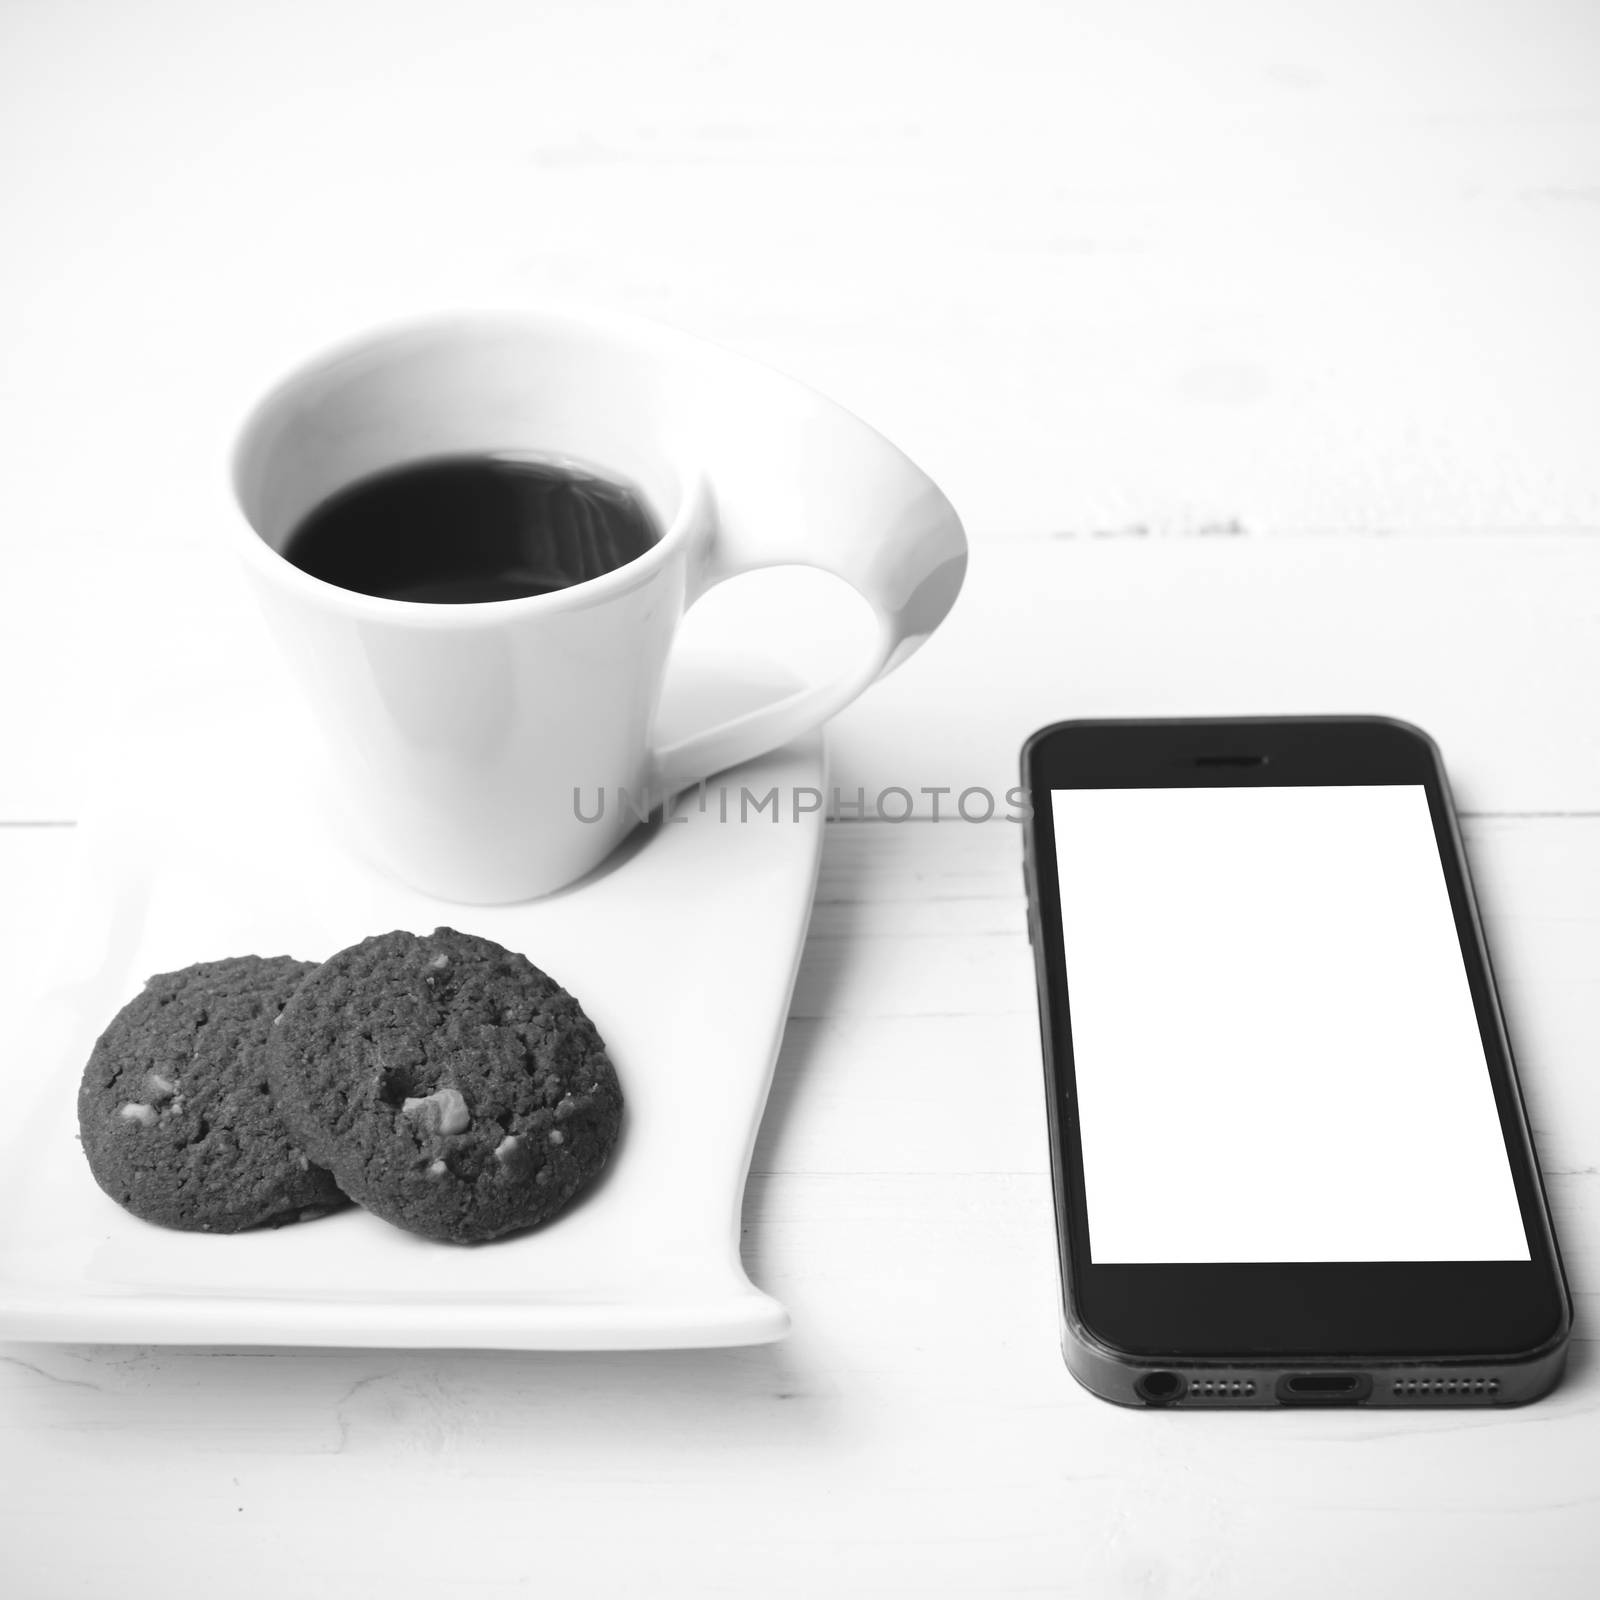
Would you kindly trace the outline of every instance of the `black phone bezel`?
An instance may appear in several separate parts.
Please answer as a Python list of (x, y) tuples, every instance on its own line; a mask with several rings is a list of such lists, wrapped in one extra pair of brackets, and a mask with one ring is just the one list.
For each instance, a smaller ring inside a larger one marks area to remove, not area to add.
[[(1570, 1302), (1442, 763), (1431, 739), (1409, 724), (1378, 717), (1068, 721), (1039, 730), (1023, 749), (1023, 780), (1032, 808), (1025, 830), (1025, 869), (1038, 968), (1066, 1320), (1079, 1336), (1137, 1360), (1289, 1357), (1297, 1361), (1522, 1359), (1564, 1344), (1571, 1327)], [(1530, 1250), (1527, 1262), (1444, 1262), (1095, 1264), (1089, 1246), (1070, 1030), (1069, 977), (1065, 969), (1050, 794), (1056, 788), (1301, 786), (1418, 783), (1425, 788)]]

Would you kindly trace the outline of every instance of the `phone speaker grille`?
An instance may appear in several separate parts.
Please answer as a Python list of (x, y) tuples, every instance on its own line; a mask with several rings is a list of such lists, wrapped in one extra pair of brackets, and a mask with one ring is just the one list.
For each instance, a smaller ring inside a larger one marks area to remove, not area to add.
[(1257, 1389), (1254, 1380), (1237, 1378), (1191, 1378), (1188, 1383), (1186, 1399), (1194, 1400), (1217, 1399), (1237, 1399), (1253, 1397)]
[(1392, 1394), (1406, 1398), (1433, 1399), (1491, 1398), (1499, 1393), (1499, 1379), (1474, 1375), (1431, 1378), (1396, 1379), (1393, 1384)]

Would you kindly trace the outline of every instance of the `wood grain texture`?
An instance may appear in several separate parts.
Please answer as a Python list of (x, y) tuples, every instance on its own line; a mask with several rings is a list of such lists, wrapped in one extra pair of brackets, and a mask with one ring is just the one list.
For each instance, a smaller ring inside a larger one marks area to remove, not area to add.
[[(284, 1354), (12, 1347), (0, 1362), (0, 1478), (13, 1571), (41, 1575), (40, 1593), (100, 1592), (186, 1538), (185, 1594), (227, 1578), (238, 1594), (273, 1593), (308, 1573), (359, 1592), (381, 1571), (419, 1595), (459, 1581), (460, 1549), (411, 1534), (393, 1565), (349, 1537), (351, 1521), (402, 1530), (386, 1507), (424, 1503), (431, 1528), (471, 1527), (472, 1593), (514, 1593), (523, 1579), (556, 1572), (577, 1592), (976, 1593), (1409, 1593), (1428, 1571), (1461, 1593), (1492, 1595), (1538, 1571), (1542, 1592), (1582, 1594), (1594, 1560), (1596, 1370), (1586, 1330), (1565, 1387), (1533, 1410), (1501, 1414), (1272, 1414), (1163, 1419), (1107, 1408), (1072, 1385), (1056, 1351), (1055, 1266), (1038, 1050), (1013, 826), (921, 823), (832, 827), (810, 939), (747, 1195), (744, 1250), (753, 1277), (792, 1307), (796, 1333), (775, 1349), (617, 1358), (336, 1352)], [(1543, 818), (1473, 822), (1468, 840), (1582, 1322), (1593, 1324), (1600, 1281), (1600, 1097), (1589, 1069), (1600, 931), (1600, 820)], [(160, 1503), (127, 1517), (125, 1484), (135, 1472), (161, 1482)], [(115, 1540), (75, 1539), (88, 1506), (104, 1506)]]
[(0, 179), (13, 248), (0, 263), (8, 342), (0, 415), (12, 462), (0, 491), (7, 519), (63, 515), (53, 467), (64, 439), (89, 448), (96, 466), (71, 481), (69, 525), (171, 538), (215, 513), (227, 440), (251, 388), (302, 351), (374, 318), (436, 305), (571, 295), (667, 319), (794, 370), (884, 427), (933, 472), (976, 525), (997, 533), (1198, 528), (1514, 531), (1600, 527), (1600, 471), (1591, 443), (1600, 349), (1589, 286), (1600, 276), (1600, 13), (1562, 0), (1451, 4), (1092, 1), (1067, 7), (999, 0), (983, 9), (899, 0), (815, 0), (802, 11), (701, 0), (679, 6), (506, 0), (294, 0), (264, 8), (159, 0), (133, 7), (11, 4), (0, 21)]
[[(1459, 539), (986, 540), (977, 532), (965, 591), (946, 625), (918, 654), (834, 723), (833, 784), (851, 801), (864, 789), (870, 815), (887, 788), (905, 788), (920, 815), (951, 811), (966, 787), (990, 789), (1003, 816), (1024, 738), (1044, 723), (1073, 716), (1375, 713), (1415, 720), (1442, 744), (1462, 808), (1474, 812), (1600, 812), (1600, 728), (1580, 687), (1594, 679), (1600, 659), (1600, 540), (1553, 535)], [(187, 548), (76, 537), (33, 564), (41, 578), (0, 594), (0, 672), (15, 687), (1, 708), (9, 759), (0, 765), (0, 817), (73, 818), (132, 776), (159, 745), (171, 750), (170, 780), (187, 761), (234, 762), (243, 782), (268, 726), (302, 738), (307, 721), (222, 540), (198, 540)], [(850, 632), (851, 610), (816, 585), (743, 579), (716, 597), (725, 635), (775, 652)], [(891, 796), (882, 809), (897, 816), (907, 801)]]
[[(1572, 1375), (1552, 1399), (1518, 1413), (1139, 1415), (1090, 1400), (1060, 1364), (1039, 1059), (1013, 826), (921, 822), (836, 825), (744, 1214), (748, 1265), (794, 1311), (795, 1335), (775, 1348), (637, 1357), (52, 1349), (0, 1350), (0, 1572), (21, 1600), (91, 1594), (735, 1594), (1588, 1596), (1600, 1567), (1600, 1387), (1591, 1332), (1600, 1288), (1600, 757), (1592, 686), (1600, 677), (1600, 457), (1592, 447), (1600, 357), (1600, 12), (1575, 4), (991, 4), (817, 1), (808, 7), (417, 0), (52, 6), (25, 0), (0, 9), (0, 426), (8, 458), (0, 482), (0, 992), (13, 1010), (81, 839), (69, 822), (127, 782), (119, 747), (177, 751), (164, 770), (293, 756), (299, 723), (220, 545), (228, 439), (255, 387), (308, 348), (386, 315), (445, 305), (575, 296), (669, 320), (795, 371), (889, 431), (949, 489), (975, 538), (971, 583), (946, 632), (836, 727), (835, 779), (843, 788), (1009, 786), (1023, 734), (1066, 715), (1372, 710), (1415, 718), (1449, 759), (1581, 1320)], [(777, 593), (751, 625), (815, 633)]]

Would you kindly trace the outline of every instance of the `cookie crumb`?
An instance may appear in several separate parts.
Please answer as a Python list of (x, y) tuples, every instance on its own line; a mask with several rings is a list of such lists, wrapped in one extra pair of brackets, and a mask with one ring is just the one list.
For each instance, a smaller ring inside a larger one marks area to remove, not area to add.
[(517, 1136), (509, 1135), (500, 1141), (493, 1153), (496, 1160), (503, 1163), (510, 1159), (520, 1145), (521, 1141)]
[(173, 1098), (176, 1093), (176, 1086), (172, 1081), (160, 1074), (153, 1071), (146, 1074), (145, 1087), (150, 1101), (157, 1104)]
[(447, 1171), (446, 1163), (441, 1159), (435, 1159), (427, 1169), (430, 1176), (435, 1178), (442, 1177)]

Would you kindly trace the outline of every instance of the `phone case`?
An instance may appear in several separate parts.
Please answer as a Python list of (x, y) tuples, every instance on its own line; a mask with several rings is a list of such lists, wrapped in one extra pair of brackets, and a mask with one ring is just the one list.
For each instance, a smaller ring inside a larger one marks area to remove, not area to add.
[[(1329, 1406), (1517, 1406), (1538, 1399), (1555, 1387), (1566, 1365), (1571, 1319), (1548, 1345), (1530, 1353), (1473, 1361), (1385, 1360), (1349, 1355), (1289, 1363), (1280, 1358), (1246, 1358), (1228, 1361), (1175, 1359), (1165, 1364), (1117, 1350), (1103, 1343), (1075, 1318), (1070, 1281), (1064, 1287), (1061, 1345), (1068, 1369), (1080, 1384), (1098, 1397), (1121, 1405), (1190, 1408)], [(1175, 1380), (1169, 1391), (1151, 1392), (1151, 1379), (1158, 1375)], [(1321, 1379), (1349, 1380), (1349, 1387), (1330, 1387)]]
[[(1552, 1230), (1548, 1235), (1563, 1307), (1560, 1327), (1538, 1348), (1470, 1359), (1380, 1356), (1333, 1352), (1310, 1359), (1267, 1356), (1185, 1358), (1176, 1353), (1161, 1361), (1112, 1346), (1087, 1327), (1078, 1313), (1067, 1219), (1062, 1126), (1045, 998), (1050, 977), (1043, 940), (1037, 935), (1040, 899), (1025, 832), (1024, 875), (1030, 944), (1033, 952), (1045, 1072), (1054, 1204), (1062, 1294), (1060, 1339), (1065, 1362), (1076, 1381), (1096, 1396), (1119, 1405), (1185, 1409), (1334, 1406), (1403, 1407), (1517, 1406), (1542, 1397), (1557, 1384), (1565, 1368), (1572, 1324), (1570, 1292)], [(1548, 1200), (1528, 1126), (1521, 1088), (1509, 1047), (1473, 885), (1441, 752), (1427, 732), (1397, 718), (1260, 719), (1302, 722), (1383, 722), (1413, 736), (1425, 744), (1446, 801), (1451, 843), (1466, 891), (1473, 939), (1494, 996), (1494, 1016), (1510, 1078), (1520, 1135), (1530, 1153), (1546, 1230), (1550, 1230)], [(1032, 794), (1031, 754), (1043, 739), (1070, 723), (1054, 723), (1034, 733), (1020, 752), (1023, 786)], [(1232, 727), (1252, 719), (1183, 719)]]

